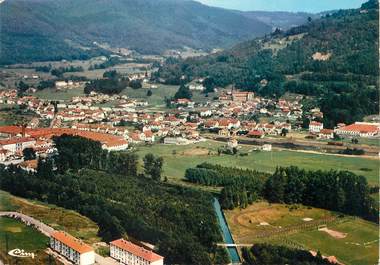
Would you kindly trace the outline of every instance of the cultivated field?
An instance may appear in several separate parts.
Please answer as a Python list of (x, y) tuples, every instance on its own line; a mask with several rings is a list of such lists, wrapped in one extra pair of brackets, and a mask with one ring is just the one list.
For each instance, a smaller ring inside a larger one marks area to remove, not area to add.
[(12, 195), (4, 191), (0, 191), (0, 211), (17, 211), (35, 218), (58, 230), (63, 230), (78, 238), (80, 238), (88, 243), (92, 243), (100, 241), (97, 235), (98, 229), (97, 225), (89, 219), (73, 211), (67, 210), (53, 205), (45, 204), (40, 202), (23, 199)]
[[(230, 155), (222, 155), (218, 156), (217, 151), (218, 147), (222, 146), (222, 143), (210, 141), (200, 143), (191, 145), (183, 146), (156, 144), (152, 146), (143, 146), (139, 147), (137, 152), (141, 157), (148, 153), (153, 153), (164, 157), (164, 175), (167, 175), (169, 179), (176, 180), (183, 178), (185, 170), (190, 167), (194, 167), (199, 164), (205, 162), (237, 167), (253, 169), (265, 172), (273, 172), (279, 166), (298, 166), (310, 170), (348, 170), (361, 175), (365, 176), (371, 185), (378, 184), (379, 161), (375, 159), (371, 159), (354, 157), (345, 157), (330, 155), (297, 152), (295, 151), (275, 150), (271, 152), (255, 151), (250, 152), (248, 156)], [(249, 152), (253, 147), (243, 147), (243, 151)], [(202, 149), (201, 154), (199, 149)]]
[(324, 256), (336, 256), (338, 260), (347, 265), (370, 265), (375, 264), (378, 259), (377, 253), (378, 247), (378, 227), (373, 223), (368, 222), (358, 218), (340, 216), (335, 213), (326, 210), (298, 205), (293, 206), (277, 204), (270, 204), (266, 202), (260, 202), (252, 205), (245, 209), (235, 209), (231, 211), (225, 211), (225, 215), (233, 236), (236, 243), (249, 244), (261, 242), (266, 242), (317, 251), (320, 250)]

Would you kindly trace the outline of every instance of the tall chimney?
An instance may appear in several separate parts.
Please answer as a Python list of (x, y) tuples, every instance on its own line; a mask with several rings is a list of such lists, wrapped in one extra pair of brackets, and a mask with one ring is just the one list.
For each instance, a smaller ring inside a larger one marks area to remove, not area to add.
[(26, 137), (25, 136), (26, 125), (24, 124), (22, 124), (22, 137)]

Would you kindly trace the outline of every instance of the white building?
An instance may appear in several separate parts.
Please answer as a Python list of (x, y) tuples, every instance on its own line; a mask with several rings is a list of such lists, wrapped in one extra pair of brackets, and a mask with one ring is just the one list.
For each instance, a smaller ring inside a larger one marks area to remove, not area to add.
[(309, 132), (312, 133), (319, 133), (323, 128), (323, 123), (318, 122), (314, 121), (311, 121), (309, 125)]
[(199, 91), (204, 91), (205, 89), (205, 87), (201, 84), (190, 84), (189, 87), (190, 90)]
[(164, 257), (157, 254), (150, 250), (148, 250), (129, 241), (123, 239), (119, 239), (114, 241), (110, 242), (110, 256), (118, 261), (122, 264), (133, 265), (163, 265)]
[(68, 84), (66, 81), (56, 81), (55, 83), (55, 87), (58, 89), (65, 88), (69, 85)]
[(128, 149), (129, 143), (128, 145), (128, 141), (124, 140), (119, 140), (115, 141), (109, 141), (103, 144), (102, 147), (104, 149), (110, 151), (120, 151)]
[(65, 257), (72, 262), (77, 265), (91, 265), (95, 263), (95, 253), (93, 248), (79, 240), (66, 233), (62, 231), (57, 231), (52, 234), (50, 238), (50, 247), (57, 252)]
[(30, 148), (33, 147), (36, 142), (33, 138), (27, 138), (24, 137), (20, 138), (14, 138), (2, 140), (0, 140), (0, 148), (3, 149), (10, 151), (12, 153), (16, 153), (20, 152), (26, 148)]
[(272, 145), (270, 144), (265, 144), (262, 146), (262, 150), (265, 151), (272, 151)]
[(191, 143), (189, 140), (181, 137), (167, 137), (165, 138), (164, 139), (164, 144), (168, 144), (183, 145), (187, 145)]

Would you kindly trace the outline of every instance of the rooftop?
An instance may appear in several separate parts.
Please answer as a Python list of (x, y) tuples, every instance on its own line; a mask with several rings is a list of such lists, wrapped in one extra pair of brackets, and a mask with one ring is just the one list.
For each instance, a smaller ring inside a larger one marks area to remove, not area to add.
[(93, 251), (93, 248), (79, 240), (72, 236), (62, 231), (58, 231), (53, 233), (52, 232), (51, 236), (59, 241), (73, 249), (81, 254)]
[(114, 241), (110, 242), (110, 245), (113, 245), (118, 247), (131, 253), (136, 256), (140, 257), (150, 262), (154, 262), (163, 259), (163, 257), (157, 254), (150, 250), (148, 250), (129, 241), (123, 239), (119, 239)]

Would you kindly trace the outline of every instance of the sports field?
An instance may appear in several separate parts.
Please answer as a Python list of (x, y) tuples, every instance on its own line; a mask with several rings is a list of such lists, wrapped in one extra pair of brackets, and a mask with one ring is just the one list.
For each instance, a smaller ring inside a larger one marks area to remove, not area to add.
[(321, 209), (298, 205), (292, 206), (280, 204), (270, 204), (266, 202), (260, 202), (252, 205), (245, 209), (235, 209), (231, 211), (225, 211), (225, 215), (233, 236), (236, 243), (249, 244), (263, 242), (285, 245), (292, 247), (299, 247), (304, 249), (318, 251), (319, 249), (324, 256), (336, 256), (339, 261), (347, 265), (369, 265), (376, 264), (378, 257), (378, 228), (376, 224), (365, 221), (359, 218), (347, 217), (340, 216), (333, 212)]
[[(191, 145), (183, 146), (156, 144), (152, 146), (139, 146), (137, 153), (141, 157), (148, 153), (159, 155), (164, 157), (164, 173), (170, 180), (178, 180), (183, 178), (186, 169), (190, 167), (194, 167), (199, 164), (205, 162), (237, 167), (253, 169), (265, 172), (273, 172), (279, 166), (298, 166), (310, 170), (348, 170), (361, 175), (365, 176), (371, 185), (378, 185), (379, 160), (373, 159), (353, 157), (346, 157), (331, 155), (275, 150), (271, 152), (257, 151), (252, 151), (247, 156), (217, 155), (217, 149), (223, 144), (213, 141), (209, 141)], [(243, 150), (247, 152), (253, 147), (244, 147)]]

